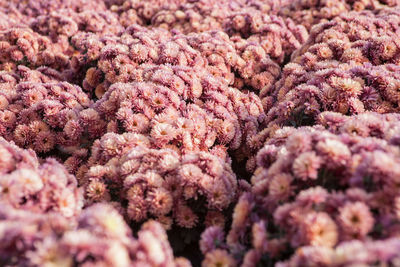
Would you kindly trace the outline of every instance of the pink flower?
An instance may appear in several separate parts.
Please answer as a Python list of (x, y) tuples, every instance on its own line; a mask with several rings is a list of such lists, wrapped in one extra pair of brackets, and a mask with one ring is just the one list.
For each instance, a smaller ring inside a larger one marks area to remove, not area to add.
[(172, 196), (169, 191), (163, 188), (156, 188), (158, 189), (154, 189), (149, 192), (146, 201), (149, 202), (149, 208), (150, 206), (149, 212), (150, 212), (155, 215), (164, 215), (170, 212), (173, 206), (173, 200)]
[(307, 180), (308, 178), (312, 179), (316, 179), (318, 175), (318, 170), (320, 167), (321, 163), (321, 159), (317, 156), (315, 152), (305, 152), (301, 154), (294, 160), (292, 168), (295, 176), (303, 180)]
[(318, 186), (301, 191), (296, 197), (296, 201), (298, 201), (300, 205), (317, 205), (326, 202), (329, 196), (327, 190), (319, 186)]
[(187, 206), (180, 204), (176, 209), (176, 220), (178, 225), (185, 228), (193, 228), (198, 222), (198, 218), (194, 212), (193, 213), (192, 209)]
[(199, 243), (200, 249), (203, 254), (205, 254), (214, 250), (218, 248), (223, 247), (224, 243), (224, 233), (221, 227), (217, 226), (213, 226), (208, 228), (202, 233), (200, 242)]
[(336, 224), (327, 213), (319, 212), (312, 212), (307, 214), (306, 214), (301, 222), (299, 230), (304, 244), (308, 244), (314, 246), (322, 246), (331, 247), (335, 246), (338, 240), (338, 230)]
[(341, 227), (345, 235), (349, 238), (364, 238), (372, 229), (374, 225), (374, 219), (371, 213), (369, 207), (365, 203), (361, 202), (357, 202), (351, 203), (349, 202), (339, 209), (340, 210), (339, 221)]
[(90, 201), (94, 201), (96, 202), (104, 200), (109, 200), (110, 198), (110, 196), (108, 192), (107, 187), (104, 183), (95, 179), (93, 179), (89, 184), (87, 187), (86, 191), (86, 195)]
[(317, 145), (317, 147), (318, 151), (324, 155), (328, 165), (346, 165), (348, 160), (350, 156), (350, 152), (347, 146), (340, 141), (331, 139), (328, 139), (324, 141), (320, 141)]
[(147, 217), (147, 210), (144, 199), (139, 198), (132, 198), (134, 199), (130, 199), (130, 200), (127, 207), (127, 214), (130, 219), (134, 221), (141, 221)]
[(235, 267), (236, 263), (233, 257), (227, 253), (227, 251), (221, 249), (217, 249), (210, 252), (205, 255), (205, 259), (203, 260), (202, 265), (204, 267), (213, 266), (231, 267)]
[(283, 173), (275, 176), (274, 176), (270, 182), (268, 189), (268, 193), (273, 199), (277, 201), (281, 200), (285, 200), (289, 198), (289, 197), (292, 192), (291, 188), (292, 186), (293, 177), (292, 176), (288, 174)]

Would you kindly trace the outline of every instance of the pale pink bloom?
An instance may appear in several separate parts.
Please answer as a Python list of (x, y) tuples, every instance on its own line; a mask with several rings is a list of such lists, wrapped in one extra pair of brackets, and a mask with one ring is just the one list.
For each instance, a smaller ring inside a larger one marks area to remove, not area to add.
[(311, 140), (310, 136), (301, 132), (298, 132), (288, 136), (286, 143), (287, 148), (290, 153), (300, 154), (301, 153), (307, 151), (311, 148)]
[(372, 229), (374, 225), (374, 219), (371, 213), (369, 207), (365, 203), (361, 202), (348, 202), (342, 207), (338, 209), (340, 213), (338, 218), (342, 230), (347, 237), (348, 238), (362, 238), (366, 236)]
[(12, 176), (15, 177), (15, 182), (17, 182), (20, 186), (20, 190), (27, 193), (28, 194), (34, 194), (41, 190), (44, 186), (44, 184), (37, 171), (32, 170), (28, 169), (20, 169), (13, 172)]
[(350, 158), (351, 154), (348, 147), (342, 142), (338, 140), (332, 139), (326, 139), (326, 140), (318, 142), (317, 147), (316, 145), (317, 150), (325, 156), (326, 164), (329, 165), (335, 165), (333, 166), (342, 165), (346, 165), (348, 162)]
[(336, 224), (327, 213), (321, 212), (312, 212), (305, 215), (303, 220), (301, 222), (299, 229), (301, 236), (303, 240), (304, 244), (308, 244), (314, 246), (322, 246), (331, 247), (335, 246), (338, 240), (339, 235), (338, 230)]
[(292, 168), (294, 176), (297, 177), (303, 180), (312, 179), (317, 179), (318, 175), (318, 171), (321, 165), (321, 159), (317, 156), (315, 152), (305, 152), (301, 154), (294, 160)]
[(169, 191), (163, 188), (156, 188), (149, 191), (146, 200), (147, 204), (148, 202), (149, 212), (157, 216), (162, 215), (164, 215), (170, 212), (173, 206), (173, 200), (172, 196)]
[(147, 217), (147, 211), (148, 213), (147, 207), (145, 202), (142, 198), (138, 197), (136, 198), (130, 199), (128, 205), (127, 210), (127, 214), (128, 216), (131, 220), (139, 222), (143, 220)]
[(180, 205), (176, 207), (175, 214), (175, 218), (178, 225), (185, 228), (193, 228), (198, 222), (198, 216), (194, 213), (192, 209), (187, 206), (180, 204)]
[(218, 226), (212, 226), (208, 228), (201, 234), (201, 238), (199, 243), (200, 249), (203, 254), (205, 254), (216, 249), (224, 246), (224, 233), (222, 228)]
[(35, 139), (34, 143), (34, 147), (36, 151), (41, 152), (47, 152), (54, 148), (54, 147), (56, 143), (55, 137), (53, 133), (49, 131), (45, 131), (38, 133), (38, 134)]
[(163, 229), (160, 225), (153, 221), (149, 221), (143, 225), (141, 230), (138, 234), (138, 241), (140, 245), (141, 249), (145, 254), (146, 260), (154, 266), (158, 266), (168, 261), (172, 257), (172, 253), (170, 249), (166, 246), (165, 246), (167, 242), (167, 238), (165, 233)]
[(75, 211), (79, 208), (78, 203), (77, 203), (75, 194), (69, 190), (65, 190), (60, 193), (56, 200), (57, 206), (57, 208), (64, 216), (69, 217), (74, 215)]
[(202, 265), (204, 267), (235, 267), (236, 263), (233, 257), (225, 250), (219, 249), (217, 249), (210, 252), (205, 255), (205, 259), (203, 260)]
[(177, 132), (175, 128), (169, 124), (165, 123), (157, 123), (153, 128), (150, 134), (153, 139), (154, 137), (155, 142), (159, 145), (163, 145), (174, 139), (176, 136)]
[(108, 200), (110, 199), (109, 192), (108, 192), (106, 184), (103, 183), (103, 182), (96, 179), (93, 179), (88, 185), (86, 189), (86, 194), (90, 201), (99, 201)]
[(312, 205), (323, 204), (328, 199), (329, 195), (326, 189), (323, 188), (319, 186), (311, 188), (304, 190), (302, 190), (296, 197), (296, 202), (297, 202), (301, 205)]
[(292, 192), (292, 185), (293, 177), (289, 174), (283, 173), (281, 174), (275, 175), (270, 182), (268, 188), (268, 192), (272, 199), (276, 200), (276, 201), (289, 199), (288, 198)]

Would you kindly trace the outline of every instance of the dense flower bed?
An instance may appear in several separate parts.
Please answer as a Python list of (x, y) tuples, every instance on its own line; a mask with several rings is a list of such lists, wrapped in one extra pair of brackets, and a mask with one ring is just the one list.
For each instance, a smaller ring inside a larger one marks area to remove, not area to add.
[(205, 267), (264, 266), (400, 266), (400, 2), (396, 0), (167, 0), (25, 0), (0, 0), (0, 266), (159, 266), (172, 267), (201, 266)]

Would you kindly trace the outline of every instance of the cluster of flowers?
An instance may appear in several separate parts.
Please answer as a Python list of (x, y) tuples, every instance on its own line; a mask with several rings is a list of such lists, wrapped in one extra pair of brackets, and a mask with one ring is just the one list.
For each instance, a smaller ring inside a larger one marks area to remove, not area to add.
[(67, 267), (78, 266), (114, 266), (118, 267), (141, 266), (155, 266), (188, 267), (192, 265), (184, 258), (174, 258), (172, 250), (169, 245), (167, 236), (162, 226), (158, 222), (150, 221), (146, 222), (137, 233), (137, 238), (133, 238), (131, 230), (117, 210), (110, 205), (104, 204), (96, 204), (84, 210), (79, 214), (71, 218), (67, 218), (56, 212), (49, 212), (41, 214), (26, 210), (15, 209), (2, 203), (0, 207), (0, 263), (5, 266), (63, 266)]
[(189, 262), (183, 258), (175, 260), (164, 229), (162, 225), (153, 221), (146, 222), (137, 234), (137, 239), (133, 238), (131, 231), (118, 211), (119, 203), (93, 205), (82, 211), (83, 201), (83, 192), (74, 176), (68, 173), (65, 167), (53, 159), (46, 159), (43, 163), (39, 162), (34, 151), (22, 149), (2, 138), (0, 142), (0, 210), (0, 265), (47, 266), (76, 266), (76, 264), (90, 266), (190, 266)]
[(400, 24), (399, 9), (393, 10), (383, 10), (377, 14), (367, 11), (361, 13), (351, 12), (325, 23), (318, 24), (311, 30), (310, 37), (306, 44), (292, 55), (292, 61), (283, 68), (281, 79), (276, 83), (273, 95), (260, 95), (265, 103), (273, 103), (267, 114), (267, 122), (270, 126), (274, 124), (283, 125), (310, 125), (315, 122), (315, 118), (321, 111), (334, 111), (349, 115), (370, 111), (382, 113), (399, 112), (400, 93), (398, 89), (400, 84), (399, 67), (399, 59), (398, 32)]
[(230, 14), (244, 8), (250, 8), (254, 11), (260, 11), (270, 14), (276, 14), (286, 0), (217, 0), (149, 0), (147, 1), (133, 0), (126, 1), (122, 0), (107, 0), (107, 3), (111, 10), (119, 15), (121, 24), (128, 26), (132, 24), (147, 25), (156, 26), (170, 29), (174, 28), (186, 33), (213, 30), (222, 28), (225, 21)]
[[(234, 44), (223, 31), (214, 31), (190, 35), (174, 34), (162, 29), (149, 29), (138, 26), (131, 26), (120, 36), (112, 36), (102, 37), (95, 34), (81, 33), (72, 38), (73, 45), (84, 53), (72, 59), (76, 72), (86, 73), (82, 83), (83, 87), (89, 94), (98, 99), (90, 110), (82, 112), (82, 125), (87, 125), (88, 132), (96, 137), (103, 135), (105, 130), (115, 132), (134, 132), (159, 134), (161, 126), (166, 129), (167, 138), (155, 142), (158, 147), (168, 144), (175, 144), (183, 150), (198, 150), (200, 145), (204, 149), (212, 147), (215, 142), (228, 146), (232, 149), (236, 149), (246, 143), (250, 136), (255, 134), (264, 117), (262, 105), (257, 96), (244, 90), (237, 90), (252, 84), (252, 90), (269, 89), (280, 72), (279, 66), (270, 59), (263, 49), (252, 43)], [(96, 65), (87, 69), (92, 63)], [(198, 125), (193, 127), (187, 124)]]
[(116, 34), (122, 31), (123, 27), (119, 24), (118, 17), (109, 10), (96, 12), (92, 10), (87, 10), (80, 12), (75, 12), (70, 9), (62, 9), (60, 10), (54, 11), (48, 14), (42, 15), (37, 17), (30, 22), (30, 27), (35, 31), (43, 35), (49, 36), (54, 41), (64, 39), (68, 45), (68, 39), (78, 33), (79, 31), (84, 32), (91, 32), (101, 34)]
[(69, 67), (69, 59), (63, 52), (63, 47), (58, 44), (52, 42), (50, 39), (35, 32), (31, 29), (25, 26), (19, 26), (19, 25), (0, 32), (0, 65), (2, 70), (15, 70), (17, 65), (24, 65), (30, 67), (49, 66), (61, 70)]
[[(247, 137), (256, 133), (259, 123), (264, 119), (262, 105), (256, 94), (251, 93), (245, 94), (234, 88), (229, 87), (209, 76), (198, 77), (200, 73), (194, 73), (190, 68), (150, 66), (143, 75), (151, 74), (155, 82), (119, 83), (113, 84), (104, 96), (88, 109), (81, 112), (82, 123), (90, 133), (96, 133), (102, 124), (104, 129), (98, 134), (102, 135), (106, 130), (114, 132), (130, 132), (148, 134), (153, 138), (156, 147), (162, 147), (168, 145), (172, 145), (183, 152), (209, 149), (217, 144), (226, 145), (233, 149), (237, 149), (245, 142)], [(156, 82), (160, 77), (165, 80), (167, 84)]]
[(224, 260), (234, 259), (246, 266), (254, 266), (258, 261), (265, 264), (287, 258), (288, 251), (297, 250), (293, 258), (281, 266), (310, 266), (337, 266), (354, 261), (364, 263), (379, 261), (389, 263), (393, 258), (394, 251), (384, 255), (374, 252), (363, 258), (353, 258), (353, 249), (382, 250), (381, 245), (399, 241), (388, 240), (381, 243), (368, 242), (364, 244), (359, 241), (393, 238), (399, 235), (399, 196), (398, 191), (400, 172), (400, 115), (395, 113), (388, 114), (368, 113), (346, 117), (340, 113), (324, 112), (318, 118), (316, 127), (284, 127), (270, 134), (256, 158), (256, 169), (251, 179), (252, 185), (251, 192), (243, 194), (234, 210), (232, 226), (226, 238), (222, 228), (210, 227), (203, 233), (200, 245), (202, 252), (211, 257), (216, 253), (225, 253)]
[[(195, 265), (232, 267), (237, 266), (338, 266), (384, 264), (396, 266), (400, 264), (400, 90), (400, 17), (399, 0), (148, 0), (16, 0), (0, 1), (0, 266), (191, 266), (187, 259), (174, 257), (173, 251), (190, 258)], [(197, 250), (192, 246), (200, 240)]]
[[(203, 265), (249, 266), (277, 264), (277, 266), (336, 266), (384, 264), (398, 264), (399, 202), (398, 188), (400, 173), (400, 139), (398, 45), (398, 9), (376, 12), (351, 12), (313, 27), (308, 40), (302, 47), (293, 53), (291, 62), (284, 67), (282, 77), (275, 85), (274, 92), (269, 95), (260, 94), (267, 114), (265, 128), (252, 138), (251, 145), (258, 154), (247, 162), (248, 171), (253, 172), (251, 191), (241, 196), (235, 207), (229, 232), (226, 236), (222, 227), (212, 226), (203, 231), (200, 247), (205, 257)], [(311, 127), (294, 128), (285, 126), (315, 125)]]
[(278, 14), (284, 17), (292, 18), (296, 23), (304, 25), (308, 29), (309, 29), (316, 24), (328, 21), (344, 13), (351, 11), (358, 11), (369, 10), (374, 11), (386, 8), (391, 8), (400, 6), (400, 0), (324, 0), (320, 1), (316, 0), (283, 0), (280, 6), (280, 10)]
[[(197, 32), (219, 29), (223, 29), (226, 25), (232, 22), (238, 25), (245, 25), (262, 26), (262, 20), (259, 20), (261, 14), (276, 15), (293, 20), (297, 25), (302, 25), (309, 30), (316, 24), (328, 21), (344, 13), (351, 11), (359, 11), (368, 10), (375, 11), (383, 9), (396, 7), (400, 5), (399, 0), (326, 0), (322, 1), (312, 0), (218, 0), (198, 0), (194, 1), (188, 0), (154, 0), (146, 1), (131, 0), (127, 1), (113, 1), (112, 5), (110, 9), (119, 15), (121, 24), (128, 26), (133, 24), (148, 25), (171, 29), (176, 29), (184, 33)], [(248, 17), (240, 17), (242, 12), (247, 13)], [(233, 17), (234, 21), (230, 21)], [(235, 18), (237, 14), (239, 17)]]
[(118, 15), (120, 23), (126, 27), (128, 27), (133, 24), (143, 25), (147, 25), (151, 23), (152, 17), (158, 12), (172, 7), (177, 8), (181, 4), (187, 3), (192, 0), (150, 0), (146, 1), (136, 0), (105, 0), (110, 9)]
[(21, 23), (25, 23), (32, 19), (42, 15), (48, 14), (54, 11), (62, 9), (69, 9), (76, 12), (80, 12), (86, 10), (92, 10), (98, 12), (107, 10), (105, 2), (101, 1), (79, 0), (28, 0), (24, 1), (14, 0), (8, 1), (0, 1), (0, 11), (5, 13), (9, 17), (17, 20)]
[(360, 242), (362, 241), (355, 240), (344, 242), (339, 245), (334, 249), (325, 247), (311, 246), (304, 247), (296, 252), (296, 254), (287, 262), (277, 264), (276, 267), (283, 267), (292, 266), (294, 267), (307, 266), (373, 266), (379, 264), (383, 265), (396, 266), (400, 264), (399, 259), (399, 247), (400, 243), (398, 238), (385, 239), (387, 240)]
[(163, 9), (152, 16), (150, 23), (154, 26), (169, 29), (175, 29), (184, 33), (201, 32), (223, 28), (224, 21), (228, 18), (230, 13), (245, 7), (245, 1), (241, 0), (230, 1), (226, 0), (202, 0), (193, 2), (187, 1), (178, 5), (168, 7)]
[(105, 135), (94, 143), (88, 164), (82, 168), (89, 168), (85, 177), (78, 177), (86, 189), (86, 201), (93, 202), (116, 199), (122, 203), (128, 218), (136, 222), (140, 222), (150, 217), (155, 218), (170, 229), (174, 219), (177, 225), (186, 228), (192, 228), (201, 220), (213, 221), (212, 216), (218, 216), (223, 218), (221, 212), (225, 209), (234, 201), (238, 188), (235, 174), (231, 171), (230, 162), (224, 148), (216, 148), (209, 152), (191, 152), (181, 155), (181, 151), (169, 148), (154, 148), (149, 138), (141, 134), (127, 133), (121, 135), (110, 133)]
[(46, 153), (54, 149), (56, 145), (67, 146), (75, 145), (79, 143), (81, 134), (83, 130), (79, 124), (78, 115), (81, 110), (88, 107), (91, 101), (79, 86), (74, 85), (61, 81), (61, 74), (53, 69), (42, 67), (35, 70), (31, 70), (25, 66), (19, 65), (15, 71), (0, 71), (0, 133), (5, 139), (14, 141), (18, 145), (22, 147), (34, 149), (37, 153)]
[[(151, 21), (150, 27), (141, 28), (136, 26), (132, 27), (132, 23), (119, 22), (123, 25), (129, 26), (126, 31), (115, 37), (83, 34), (74, 37), (72, 41), (74, 45), (80, 53), (75, 59), (76, 74), (87, 71), (81, 66), (97, 65), (96, 78), (102, 80), (100, 90), (116, 80), (123, 81), (126, 74), (139, 64), (146, 63), (183, 65), (204, 67), (204, 57), (208, 60), (211, 74), (224, 77), (231, 84), (240, 89), (246, 86), (251, 89), (268, 91), (271, 84), (279, 74), (279, 68), (270, 61), (281, 64), (288, 58), (293, 51), (306, 41), (308, 34), (304, 27), (295, 24), (292, 20), (274, 15), (263, 14), (263, 10), (270, 10), (264, 5), (275, 6), (272, 2), (269, 4), (257, 1), (184, 1), (179, 5), (173, 1), (125, 1), (119, 6), (114, 4), (111, 9), (122, 17), (134, 17), (135, 22), (147, 27), (147, 23), (140, 23), (136, 20), (144, 20), (152, 14), (160, 10)], [(180, 29), (186, 24), (178, 19), (174, 21), (171, 17), (185, 17), (184, 10), (188, 10), (189, 15), (197, 18), (180, 18), (189, 21), (186, 29)], [(195, 10), (205, 12), (204, 16), (200, 15), (194, 15)], [(95, 71), (91, 70), (88, 75), (92, 76)], [(216, 10), (215, 5), (222, 6)], [(169, 31), (161, 31), (164, 27)], [(119, 57), (111, 57), (117, 53)], [(220, 11), (227, 14), (222, 15)], [(249, 28), (250, 32), (246, 33)]]
[(22, 149), (0, 137), (0, 150), (1, 154), (0, 165), (0, 206), (9, 205), (16, 209), (25, 210), (36, 213), (56, 212), (65, 217), (69, 217), (74, 216), (80, 212), (83, 204), (82, 192), (77, 187), (77, 181), (75, 177), (67, 172), (67, 170), (59, 163), (53, 159), (48, 159), (40, 164), (35, 153), (31, 150), (26, 150)]
[[(80, 53), (72, 59), (72, 66), (74, 70), (74, 79), (80, 76), (75, 73), (87, 73), (83, 80), (83, 89), (90, 91), (97, 91), (96, 96), (98, 97), (114, 83), (119, 82), (142, 81), (136, 77), (134, 71), (146, 64), (184, 66), (189, 67), (198, 72), (205, 69), (209, 75), (219, 78), (224, 78), (226, 84), (233, 85), (239, 89), (247, 89), (258, 91), (264, 88), (269, 89), (280, 74), (280, 68), (272, 58), (273, 54), (270, 47), (263, 48), (261, 43), (250, 40), (242, 39), (231, 40), (224, 31), (213, 31), (202, 33), (185, 35), (181, 34), (172, 34), (168, 31), (160, 28), (149, 29), (135, 25), (130, 27), (119, 36), (110, 36), (104, 37), (94, 34), (83, 33), (76, 35), (72, 38), (72, 44)], [(281, 50), (276, 58), (282, 58), (286, 51)], [(276, 46), (281, 47), (280, 43)]]

